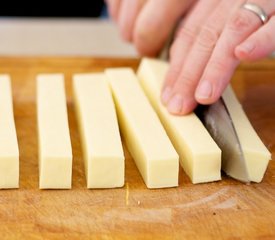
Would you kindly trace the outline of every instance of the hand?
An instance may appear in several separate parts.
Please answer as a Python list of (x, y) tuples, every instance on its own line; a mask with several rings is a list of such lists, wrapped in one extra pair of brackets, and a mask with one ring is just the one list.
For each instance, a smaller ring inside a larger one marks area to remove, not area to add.
[(163, 46), (172, 29), (177, 22), (195, 0), (106, 0), (110, 14), (117, 23), (122, 36), (127, 41), (133, 42), (139, 52), (143, 55), (153, 56), (157, 54)]
[[(192, 111), (198, 104), (210, 104), (214, 102), (219, 98), (229, 82), (236, 68), (241, 60), (256, 60), (265, 57), (275, 50), (275, 35), (274, 31), (275, 27), (275, 0), (251, 0), (247, 1), (243, 0), (203, 0), (197, 2), (183, 22), (170, 51), (170, 68), (166, 78), (161, 97), (163, 102), (167, 107), (170, 113), (178, 115), (186, 114)], [(241, 7), (246, 2), (250, 2), (258, 5), (266, 12), (269, 17), (269, 21), (264, 25), (255, 13)]]

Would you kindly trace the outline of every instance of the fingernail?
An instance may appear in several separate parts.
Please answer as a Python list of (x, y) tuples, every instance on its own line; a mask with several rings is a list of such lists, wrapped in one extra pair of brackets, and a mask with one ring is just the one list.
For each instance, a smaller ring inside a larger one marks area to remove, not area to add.
[(170, 87), (166, 87), (162, 93), (161, 96), (162, 103), (167, 104), (170, 98), (172, 93), (172, 89)]
[(179, 114), (181, 112), (183, 104), (183, 99), (181, 95), (177, 94), (176, 95), (172, 97), (172, 98), (169, 102), (167, 108), (170, 113), (175, 114)]
[(207, 99), (211, 97), (212, 93), (212, 86), (210, 82), (208, 81), (203, 81), (199, 86), (196, 92), (196, 97), (200, 99)]
[(238, 50), (245, 53), (249, 53), (252, 52), (255, 47), (255, 45), (249, 42), (247, 42), (238, 46)]

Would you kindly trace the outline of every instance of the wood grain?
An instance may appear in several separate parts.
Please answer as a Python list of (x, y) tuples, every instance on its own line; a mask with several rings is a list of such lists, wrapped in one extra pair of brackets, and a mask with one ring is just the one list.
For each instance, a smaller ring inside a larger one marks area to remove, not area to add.
[[(91, 239), (95, 238), (110, 239), (228, 239), (275, 239), (275, 163), (271, 161), (262, 183), (246, 185), (224, 176), (222, 181), (213, 183), (193, 185), (181, 170), (180, 174), (179, 188), (156, 190), (148, 190), (142, 180), (132, 159), (126, 149), (126, 183), (124, 188), (103, 190), (86, 190), (83, 161), (81, 155), (79, 138), (71, 94), (71, 75), (75, 73), (101, 71), (106, 67), (127, 66), (137, 68), (139, 60), (135, 59), (103, 59), (81, 58), (9, 58), (1, 57), (0, 62), (0, 73), (9, 73), (12, 78), (14, 101), (15, 117), (20, 149), (20, 190), (0, 190), (0, 239)], [(35, 97), (35, 77), (37, 73), (49, 73), (52, 72), (65, 73), (69, 116), (69, 122), (73, 147), (73, 190), (38, 190), (38, 172)], [(253, 65), (245, 64), (241, 66), (234, 76), (233, 85), (254, 127), (274, 157), (275, 149), (275, 61), (267, 60)]]

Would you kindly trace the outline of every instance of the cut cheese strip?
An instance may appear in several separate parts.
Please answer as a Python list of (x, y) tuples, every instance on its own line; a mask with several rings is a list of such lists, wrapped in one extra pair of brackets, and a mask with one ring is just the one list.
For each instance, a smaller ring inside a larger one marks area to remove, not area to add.
[(157, 116), (143, 92), (133, 71), (127, 68), (121, 68), (119, 69), (107, 69), (106, 73), (109, 79), (117, 109), (120, 127), (128, 148), (133, 157), (147, 187), (152, 188), (172, 187), (178, 185), (178, 175), (179, 165), (178, 156)]
[(200, 183), (221, 180), (221, 151), (196, 115), (192, 113), (186, 116), (174, 116), (168, 113), (166, 109), (161, 103), (160, 98), (161, 89), (168, 67), (168, 63), (157, 60), (144, 58), (138, 70), (138, 76), (141, 84), (149, 99), (159, 116), (170, 138), (180, 157), (180, 162), (185, 171), (193, 183)]
[(10, 77), (7, 75), (0, 75), (0, 188), (19, 188), (19, 151), (14, 120), (13, 111), (12, 97), (11, 88)]
[(231, 87), (232, 86), (228, 86), (223, 95), (223, 99), (233, 122), (234, 126), (240, 142), (248, 170), (248, 174), (251, 181), (257, 182), (261, 182), (268, 165), (269, 161), (271, 158), (271, 154), (265, 146), (255, 131), (245, 113), (241, 105), (235, 95)]
[(81, 137), (82, 146), (85, 163), (85, 168), (88, 188), (107, 188), (122, 187), (124, 184), (124, 156), (123, 151), (114, 104), (112, 98), (111, 92), (106, 77), (102, 72), (97, 74), (78, 74), (73, 76), (73, 86), (76, 109)]
[(42, 74), (37, 76), (37, 112), (38, 130), (39, 152), (39, 187), (42, 189), (60, 189), (71, 188), (72, 164), (72, 151), (69, 131), (64, 83), (64, 77), (60, 74)]

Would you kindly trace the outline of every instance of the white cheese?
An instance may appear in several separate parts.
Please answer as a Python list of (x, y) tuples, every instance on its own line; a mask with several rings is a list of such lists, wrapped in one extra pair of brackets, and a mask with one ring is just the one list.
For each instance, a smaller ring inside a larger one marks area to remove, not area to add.
[(0, 188), (19, 188), (19, 152), (14, 119), (13, 112), (12, 94), (11, 87), (10, 79), (9, 75), (5, 75), (1, 74), (0, 77)]
[(169, 139), (158, 117), (151, 106), (142, 89), (134, 72), (128, 68), (118, 68), (116, 69), (107, 69), (106, 71), (113, 94), (117, 110), (120, 127), (128, 148), (148, 188), (161, 188), (178, 186), (178, 175), (179, 165), (178, 156)]
[(39, 187), (42, 189), (71, 188), (72, 168), (72, 151), (69, 131), (64, 82), (64, 77), (60, 74), (42, 74), (37, 76), (37, 116), (38, 132), (39, 154)]
[(193, 183), (200, 183), (221, 180), (221, 151), (197, 116), (193, 113), (186, 116), (176, 116), (169, 114), (165, 107), (162, 104), (160, 98), (161, 90), (166, 73), (168, 69), (168, 63), (158, 60), (144, 58), (141, 63), (137, 74), (141, 84), (146, 94), (159, 116), (170, 138), (180, 157), (180, 162), (182, 167)]
[(96, 74), (76, 74), (73, 78), (73, 87), (76, 111), (81, 138), (87, 183), (87, 188), (107, 188), (122, 187), (124, 184), (124, 156), (114, 104), (106, 76), (102, 73), (98, 73)]

